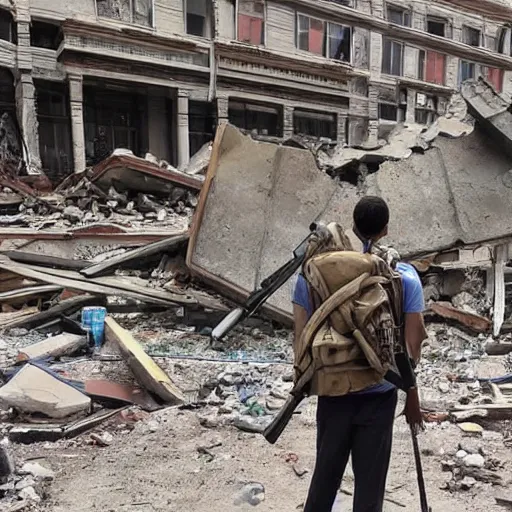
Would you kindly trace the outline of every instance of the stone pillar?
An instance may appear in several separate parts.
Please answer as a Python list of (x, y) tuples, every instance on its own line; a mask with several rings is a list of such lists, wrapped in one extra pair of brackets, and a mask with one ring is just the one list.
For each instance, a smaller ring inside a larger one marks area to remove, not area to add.
[(379, 114), (378, 101), (379, 103), (379, 92), (376, 86), (369, 85), (369, 93), (368, 112), (369, 116), (368, 131), (368, 138), (367, 142), (370, 147), (377, 146), (378, 142)]
[(347, 123), (348, 116), (346, 112), (339, 112), (337, 115), (337, 139), (338, 143), (344, 144), (348, 144), (347, 135), (348, 135), (346, 131)]
[(291, 138), (294, 134), (294, 119), (293, 121), (294, 113), (294, 108), (290, 106), (285, 105), (283, 109), (283, 139), (287, 139)]
[(225, 123), (229, 121), (228, 111), (229, 105), (229, 99), (226, 97), (218, 97), (216, 101), (217, 103), (217, 114), (218, 126)]
[(16, 82), (16, 103), (17, 115), (25, 142), (27, 146), (28, 155), (26, 155), (27, 161), (28, 172), (32, 174), (39, 174), (41, 170), (41, 163), (39, 147), (38, 126), (36, 103), (35, 88), (31, 74), (22, 71), (19, 76)]
[(407, 89), (407, 103), (406, 118), (405, 120), (407, 124), (415, 123), (416, 98), (417, 91), (413, 89)]
[(69, 91), (72, 131), (72, 137), (74, 168), (76, 173), (84, 171), (86, 167), (85, 146), (84, 120), (83, 115), (83, 79), (82, 75), (69, 75)]
[(178, 128), (177, 133), (178, 163), (178, 167), (182, 168), (187, 166), (190, 160), (189, 126), (189, 96), (186, 90), (179, 89), (177, 99), (177, 124)]

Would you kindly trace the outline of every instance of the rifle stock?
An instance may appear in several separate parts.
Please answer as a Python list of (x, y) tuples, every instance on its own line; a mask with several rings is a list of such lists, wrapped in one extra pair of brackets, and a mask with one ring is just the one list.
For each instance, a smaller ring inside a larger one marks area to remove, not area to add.
[(271, 444), (275, 444), (290, 421), (296, 409), (304, 398), (304, 396), (298, 395), (290, 395), (284, 405), (263, 433), (266, 440)]

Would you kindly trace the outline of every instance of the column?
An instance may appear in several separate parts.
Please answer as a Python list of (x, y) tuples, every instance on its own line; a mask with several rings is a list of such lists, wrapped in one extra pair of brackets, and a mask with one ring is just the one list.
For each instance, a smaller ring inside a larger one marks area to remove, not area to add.
[(38, 126), (35, 91), (33, 80), (31, 74), (22, 71), (19, 76), (16, 82), (16, 103), (17, 115), (28, 152), (27, 159), (27, 165), (29, 174), (39, 174), (41, 171), (41, 163), (39, 147)]
[(228, 110), (229, 106), (229, 99), (226, 97), (217, 97), (217, 117), (218, 123), (217, 121), (218, 126), (225, 123), (229, 122)]
[(69, 90), (72, 132), (72, 141), (73, 149), (74, 169), (76, 173), (84, 171), (86, 167), (85, 148), (85, 138), (83, 112), (83, 79), (82, 75), (70, 75), (68, 76), (69, 84)]
[(369, 88), (369, 92), (368, 113), (369, 117), (368, 130), (368, 134), (367, 145), (370, 147), (376, 147), (378, 144), (379, 114), (378, 101), (379, 103), (379, 92), (377, 87), (370, 85)]
[(189, 128), (189, 96), (186, 90), (179, 89), (177, 99), (177, 123), (178, 127), (177, 134), (178, 160), (178, 168), (182, 168), (187, 166), (190, 160)]
[(347, 132), (346, 132), (348, 116), (346, 112), (338, 112), (337, 117), (337, 142), (343, 144), (348, 144), (347, 137)]
[(283, 108), (283, 138), (288, 139), (292, 137), (294, 133), (294, 123), (293, 119), (294, 113), (294, 108), (286, 104)]
[(406, 118), (405, 120), (407, 124), (415, 123), (416, 115), (415, 116), (416, 106), (416, 99), (417, 91), (413, 89), (407, 89), (407, 103)]

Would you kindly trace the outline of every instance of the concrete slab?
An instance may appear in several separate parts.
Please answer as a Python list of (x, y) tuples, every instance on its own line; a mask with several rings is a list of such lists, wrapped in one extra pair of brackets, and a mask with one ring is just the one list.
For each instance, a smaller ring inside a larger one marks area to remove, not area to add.
[[(410, 256), (449, 248), (461, 242), (469, 244), (501, 238), (512, 234), (512, 187), (512, 178), (508, 172), (512, 167), (512, 158), (507, 157), (477, 126), (471, 135), (457, 139), (438, 137), (431, 148), (423, 154), (416, 153), (406, 160), (383, 163), (378, 172), (368, 176), (364, 185), (359, 188), (347, 183), (338, 184), (317, 168), (315, 160), (309, 151), (256, 142), (242, 135), (234, 127), (228, 126), (218, 131), (210, 165), (194, 220), (187, 260), (190, 268), (225, 294), (241, 299), (290, 258), (293, 250), (307, 234), (309, 224), (315, 220), (336, 221), (346, 228), (351, 228), (353, 207), (362, 195), (379, 195), (387, 200), (391, 209), (390, 235), (384, 242), (394, 246), (402, 255)], [(290, 320), (291, 310), (291, 281), (271, 299), (269, 312), (282, 321)]]
[(31, 364), (26, 364), (9, 382), (0, 388), (0, 403), (26, 413), (41, 413), (57, 419), (80, 413), (88, 413), (91, 406), (90, 398), (41, 369)]

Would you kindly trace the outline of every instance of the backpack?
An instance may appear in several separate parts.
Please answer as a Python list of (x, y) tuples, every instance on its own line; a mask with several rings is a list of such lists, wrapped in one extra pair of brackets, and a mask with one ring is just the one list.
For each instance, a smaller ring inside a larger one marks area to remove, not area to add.
[[(315, 370), (309, 393), (324, 396), (338, 396), (358, 391), (381, 382), (389, 370), (395, 370), (394, 353), (402, 350), (404, 337), (402, 324), (403, 290), (401, 277), (388, 262), (385, 254), (380, 257), (374, 254), (364, 254), (353, 251), (346, 239), (340, 243), (336, 243), (326, 246), (325, 252), (311, 254), (304, 263), (302, 272), (308, 283), (315, 312), (306, 325), (294, 350), (296, 383), (312, 364)], [(327, 229), (339, 233), (339, 226), (330, 224)]]

